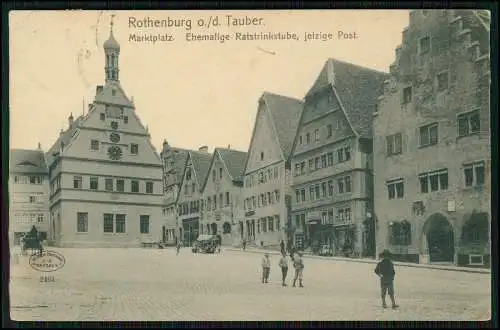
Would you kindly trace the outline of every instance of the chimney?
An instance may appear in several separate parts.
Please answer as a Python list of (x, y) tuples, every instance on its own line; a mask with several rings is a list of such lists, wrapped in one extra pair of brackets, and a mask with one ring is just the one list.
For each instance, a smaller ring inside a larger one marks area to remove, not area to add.
[(199, 147), (199, 152), (209, 153), (208, 152), (208, 146), (203, 146)]
[(38, 143), (38, 150), (39, 150), (43, 149), (41, 147), (41, 143)]
[(227, 149), (231, 149), (231, 145), (229, 144), (228, 143)]
[(71, 113), (68, 119), (69, 127), (71, 128), (73, 126), (74, 120), (72, 113)]
[(96, 88), (96, 94), (100, 94), (103, 90), (103, 86), (102, 85), (98, 85)]

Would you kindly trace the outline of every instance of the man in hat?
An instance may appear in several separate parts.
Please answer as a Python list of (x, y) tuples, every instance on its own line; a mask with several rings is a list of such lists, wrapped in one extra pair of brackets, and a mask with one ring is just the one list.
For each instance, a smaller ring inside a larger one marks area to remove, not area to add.
[(297, 257), (296, 255), (293, 259), (293, 265), (295, 269), (295, 274), (293, 282), (293, 288), (294, 286), (295, 288), (297, 279), (299, 280), (299, 287), (303, 287), (302, 281), (303, 277), (303, 273), (304, 265), (302, 258), (302, 252), (297, 252)]
[(392, 309), (400, 307), (396, 304), (394, 294), (394, 285), (393, 285), (395, 274), (394, 266), (391, 260), (391, 254), (389, 250), (384, 250), (379, 256), (382, 260), (378, 263), (375, 269), (375, 273), (380, 277), (381, 291), (381, 295), (383, 308), (387, 308), (387, 306), (385, 298), (387, 293), (389, 294), (392, 304)]

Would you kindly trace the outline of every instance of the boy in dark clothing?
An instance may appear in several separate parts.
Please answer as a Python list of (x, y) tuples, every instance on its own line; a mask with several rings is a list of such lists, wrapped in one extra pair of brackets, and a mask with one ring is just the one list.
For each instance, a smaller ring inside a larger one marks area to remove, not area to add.
[(378, 256), (383, 259), (378, 263), (375, 269), (375, 273), (380, 277), (381, 289), (381, 295), (383, 308), (387, 308), (385, 297), (388, 291), (392, 304), (392, 309), (400, 307), (396, 304), (394, 294), (394, 288), (393, 281), (394, 283), (395, 272), (393, 263), (390, 259), (391, 254), (389, 250), (385, 250)]

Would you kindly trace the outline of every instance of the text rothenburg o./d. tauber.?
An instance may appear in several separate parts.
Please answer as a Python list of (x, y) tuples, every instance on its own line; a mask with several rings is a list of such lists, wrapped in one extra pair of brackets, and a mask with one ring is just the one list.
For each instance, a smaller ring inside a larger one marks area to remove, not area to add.
[(177, 18), (167, 17), (163, 19), (153, 19), (149, 17), (138, 18), (134, 16), (129, 16), (128, 24), (129, 28), (184, 28), (189, 31), (195, 23), (199, 27), (203, 27), (207, 28), (216, 27), (223, 25), (231, 27), (246, 26), (260, 26), (265, 25), (262, 17), (241, 16), (229, 15), (223, 15), (222, 19), (216, 15), (197, 18), (193, 20), (190, 18)]

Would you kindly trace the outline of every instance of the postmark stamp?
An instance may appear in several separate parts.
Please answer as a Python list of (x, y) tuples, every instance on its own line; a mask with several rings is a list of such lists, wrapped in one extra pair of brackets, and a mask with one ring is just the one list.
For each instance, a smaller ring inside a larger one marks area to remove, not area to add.
[(30, 256), (29, 261), (30, 266), (34, 269), (41, 272), (54, 272), (60, 269), (64, 266), (66, 261), (64, 256), (60, 253), (55, 251), (49, 250), (45, 250), (38, 254), (34, 254)]

